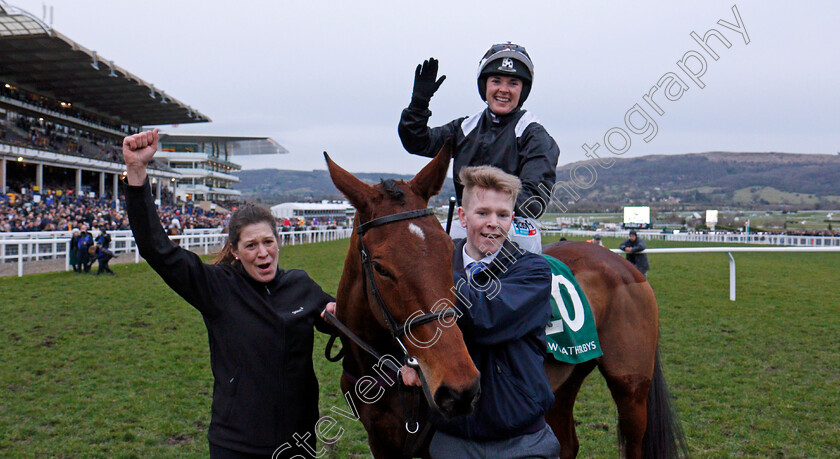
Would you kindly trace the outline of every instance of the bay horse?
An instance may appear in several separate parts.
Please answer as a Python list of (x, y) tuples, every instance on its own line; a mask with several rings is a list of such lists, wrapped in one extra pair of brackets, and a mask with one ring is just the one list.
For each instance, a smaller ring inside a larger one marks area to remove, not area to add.
[[(560, 260), (572, 270), (589, 301), (604, 356), (581, 364), (566, 364), (546, 355), (545, 370), (555, 396), (555, 403), (545, 417), (561, 444), (561, 457), (576, 457), (579, 447), (573, 416), (574, 401), (584, 379), (597, 367), (604, 376), (618, 409), (620, 448), (627, 458), (673, 458), (685, 453), (685, 442), (671, 405), (658, 354), (658, 311), (655, 296), (645, 277), (626, 260), (604, 248), (581, 242), (563, 242), (544, 246), (544, 253)], [(355, 334), (383, 354), (400, 356), (402, 351), (389, 330), (388, 320), (372, 298), (365, 276), (360, 247), (369, 249), (376, 284), (395, 318), (404, 323), (413, 311), (429, 312), (442, 299), (454, 305), (451, 257), (454, 245), (437, 220), (427, 217), (390, 222), (359, 234), (359, 226), (392, 215), (425, 208), (430, 197), (438, 193), (446, 175), (452, 150), (448, 142), (433, 160), (410, 182), (386, 181), (374, 186), (365, 184), (325, 157), (333, 183), (357, 209), (353, 232), (337, 295), (337, 317)], [(380, 362), (354, 341), (342, 335), (342, 345), (346, 352), (341, 387), (359, 408), (357, 412), (368, 434), (370, 448), (375, 458), (428, 457), (428, 438), (420, 438), (416, 448), (406, 448), (414, 436), (406, 431), (405, 394), (392, 386), (399, 374), (383, 375)], [(443, 328), (431, 323), (416, 329), (420, 342), (432, 342), (439, 330), (441, 335), (433, 347), (408, 345), (406, 350), (418, 359), (428, 405), (448, 416), (469, 414), (478, 394), (478, 373), (467, 352), (460, 332), (442, 319)], [(365, 403), (358, 391), (358, 383), (370, 376), (385, 392), (375, 403)]]
[(545, 417), (561, 444), (561, 458), (571, 458), (577, 455), (579, 447), (573, 413), (575, 399), (584, 379), (597, 367), (605, 379), (618, 411), (619, 445), (626, 458), (667, 458), (687, 455), (684, 437), (673, 407), (661, 367), (658, 349), (658, 306), (652, 289), (646, 278), (629, 262), (606, 248), (583, 242), (564, 241), (544, 246), (543, 253), (562, 261), (571, 269), (590, 304), (603, 355), (596, 359), (575, 365), (557, 361), (550, 354), (546, 356), (545, 369), (555, 396), (555, 403)]
[[(427, 450), (429, 439), (428, 409), (420, 409), (421, 402), (447, 417), (470, 414), (479, 394), (479, 373), (472, 361), (453, 316), (435, 314), (443, 306), (455, 304), (451, 257), (454, 245), (428, 206), (429, 199), (439, 192), (446, 177), (451, 155), (451, 147), (449, 143), (410, 181), (386, 180), (374, 186), (366, 184), (334, 163), (325, 152), (325, 158), (332, 181), (356, 209), (354, 228), (338, 289), (336, 318), (358, 337), (358, 342), (343, 333), (341, 338), (344, 355), (341, 390), (357, 409), (358, 416), (368, 433), (369, 446), (375, 458), (428, 457)], [(423, 393), (402, 386), (398, 370), (405, 361), (419, 369), (423, 385)], [(383, 371), (384, 361), (391, 361), (392, 372)], [(366, 350), (366, 346), (385, 357), (379, 359)]]

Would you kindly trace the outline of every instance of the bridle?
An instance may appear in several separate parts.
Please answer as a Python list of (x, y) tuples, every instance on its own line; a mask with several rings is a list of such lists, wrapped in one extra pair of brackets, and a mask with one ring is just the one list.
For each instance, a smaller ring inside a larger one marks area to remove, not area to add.
[(416, 327), (431, 322), (436, 321), (448, 314), (456, 314), (455, 310), (450, 307), (444, 308), (435, 312), (425, 313), (406, 322), (400, 323), (394, 318), (379, 291), (373, 275), (373, 262), (363, 240), (366, 232), (373, 228), (399, 221), (434, 215), (433, 209), (425, 208), (381, 217), (360, 225), (357, 229), (359, 245), (363, 269), (363, 276), (367, 281), (365, 285), (369, 286), (370, 294), (379, 306), (393, 339), (397, 342), (406, 359), (406, 364), (414, 368), (420, 367), (416, 358), (410, 355), (408, 350), (402, 341), (401, 337)]
[[(433, 215), (433, 209), (425, 208), (383, 216), (359, 225), (356, 229), (363, 270), (362, 272), (366, 289), (366, 296), (369, 301), (375, 301), (381, 311), (392, 338), (399, 346), (403, 354), (403, 364), (416, 369), (424, 392), (431, 397), (428, 386), (416, 358), (411, 355), (402, 341), (401, 337), (416, 327), (435, 321), (449, 315), (457, 316), (457, 311), (451, 307), (446, 307), (435, 312), (425, 313), (416, 318), (413, 313), (409, 321), (401, 323), (395, 319), (379, 291), (373, 273), (374, 265), (369, 252), (363, 241), (365, 233), (371, 229), (391, 223)], [(428, 436), (430, 424), (416, 437), (420, 427), (418, 416), (420, 401), (419, 395), (415, 395), (415, 401), (412, 412), (402, 394), (406, 390), (399, 375), (402, 369), (388, 359), (383, 359), (382, 355), (329, 312), (325, 312), (325, 320), (335, 327), (344, 335), (379, 362), (387, 366), (397, 374), (398, 386), (401, 394), (400, 399), (406, 420), (405, 429), (410, 435), (404, 446), (407, 456), (412, 457), (416, 447), (420, 444), (419, 440)], [(337, 335), (331, 335), (325, 350), (325, 357), (331, 361), (338, 361), (344, 356), (344, 348), (335, 356), (330, 355)]]
[[(447, 315), (457, 315), (457, 311), (451, 307), (446, 307), (434, 312), (425, 313), (417, 317), (413, 315), (409, 321), (401, 323), (396, 320), (382, 297), (375, 281), (373, 270), (373, 262), (363, 240), (366, 232), (373, 228), (385, 225), (390, 223), (434, 215), (434, 210), (430, 208), (424, 208), (380, 217), (359, 225), (356, 229), (363, 270), (363, 276), (369, 301), (375, 301), (381, 311), (393, 339), (399, 346), (404, 356), (405, 364), (413, 368), (419, 368), (419, 363), (415, 357), (411, 356), (408, 350), (402, 341), (401, 337), (416, 327), (431, 322), (436, 321)], [(378, 360), (381, 359), (381, 355), (351, 331), (332, 314), (326, 312), (325, 316), (330, 323), (335, 326), (359, 346)], [(341, 355), (334, 357), (327, 356), (328, 360), (340, 359)], [(400, 368), (391, 368), (398, 372)], [(331, 342), (335, 340), (331, 338)]]

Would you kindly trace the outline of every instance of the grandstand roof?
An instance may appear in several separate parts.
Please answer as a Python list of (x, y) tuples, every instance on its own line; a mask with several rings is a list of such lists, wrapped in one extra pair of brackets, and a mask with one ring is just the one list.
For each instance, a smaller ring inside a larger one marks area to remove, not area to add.
[(340, 202), (322, 202), (318, 203), (308, 202), (286, 202), (272, 206), (271, 209), (284, 209), (307, 210), (344, 210), (353, 209), (352, 205), (345, 201)]
[(160, 143), (227, 143), (229, 147), (228, 152), (233, 155), (241, 156), (248, 155), (277, 154), (285, 154), (290, 152), (270, 137), (253, 137), (233, 136), (194, 134), (176, 134), (160, 133)]
[(0, 80), (34, 93), (68, 103), (100, 115), (116, 119), (123, 123), (135, 126), (208, 122), (209, 118), (118, 66), (111, 61), (84, 47), (56, 31), (31, 14), (0, 0)]

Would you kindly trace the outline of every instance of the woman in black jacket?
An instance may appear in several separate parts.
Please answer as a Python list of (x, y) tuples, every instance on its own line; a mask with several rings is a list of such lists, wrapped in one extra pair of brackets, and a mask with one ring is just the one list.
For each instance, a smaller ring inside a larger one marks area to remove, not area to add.
[(204, 264), (198, 256), (175, 245), (166, 236), (153, 202), (145, 168), (157, 149), (158, 133), (154, 130), (126, 137), (123, 143), (123, 154), (127, 169), (126, 207), (134, 236), (141, 254), (169, 286), (202, 314), (209, 336), (211, 366), (214, 377), (212, 413), (208, 435), (211, 458), (269, 457), (277, 450), (281, 458), (315, 450), (314, 426), (318, 418), (318, 385), (312, 365), (313, 326), (328, 332), (330, 327), (319, 317), (325, 306), (334, 301), (303, 271), (278, 269), (278, 240), (275, 220), (267, 210), (256, 206), (245, 206), (234, 213), (229, 224), (227, 245), (214, 265)]

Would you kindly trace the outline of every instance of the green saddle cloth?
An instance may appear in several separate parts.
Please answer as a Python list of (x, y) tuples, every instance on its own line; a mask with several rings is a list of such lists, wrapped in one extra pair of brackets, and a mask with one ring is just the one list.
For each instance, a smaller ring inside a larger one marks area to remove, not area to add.
[(599, 357), (603, 355), (597, 334), (596, 325), (594, 321), (590, 306), (582, 290), (568, 266), (551, 256), (542, 255), (550, 265), (552, 272), (552, 285), (551, 296), (552, 318), (550, 323), (546, 326), (547, 351), (560, 361), (570, 363), (581, 363)]

